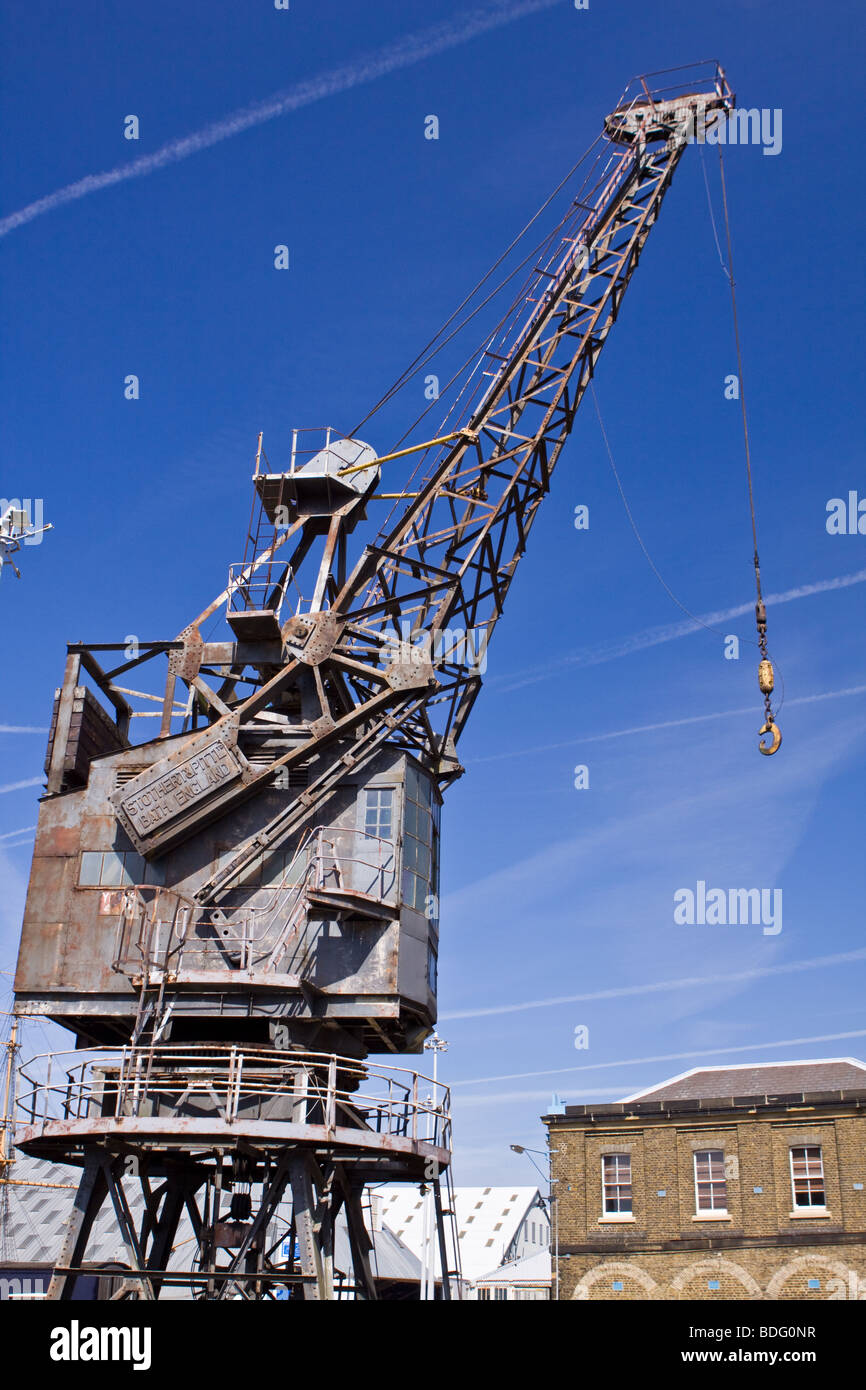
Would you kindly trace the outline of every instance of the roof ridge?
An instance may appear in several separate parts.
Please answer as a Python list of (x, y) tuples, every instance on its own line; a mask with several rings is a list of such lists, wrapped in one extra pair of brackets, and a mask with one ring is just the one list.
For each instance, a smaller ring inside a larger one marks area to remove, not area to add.
[(701, 1073), (769, 1068), (819, 1066), (838, 1064), (848, 1064), (866, 1072), (866, 1063), (853, 1057), (832, 1057), (828, 1058), (797, 1059), (759, 1062), (737, 1062), (695, 1066), (659, 1082), (651, 1084), (634, 1093), (622, 1098), (619, 1103), (627, 1103), (639, 1100), (666, 1087)]

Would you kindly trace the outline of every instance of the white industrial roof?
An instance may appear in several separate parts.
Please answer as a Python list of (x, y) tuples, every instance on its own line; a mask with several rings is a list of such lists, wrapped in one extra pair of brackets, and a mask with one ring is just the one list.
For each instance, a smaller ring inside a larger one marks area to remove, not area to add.
[[(518, 1187), (459, 1187), (453, 1192), (463, 1278), (471, 1282), (501, 1262), (528, 1211), (541, 1202), (538, 1187), (522, 1186)], [(423, 1199), (417, 1187), (389, 1185), (378, 1190), (382, 1199), (381, 1219), (420, 1259), (423, 1242)]]
[(552, 1262), (550, 1248), (546, 1250), (537, 1251), (502, 1265), (476, 1280), (476, 1285), (510, 1285), (520, 1287), (550, 1286), (552, 1281)]

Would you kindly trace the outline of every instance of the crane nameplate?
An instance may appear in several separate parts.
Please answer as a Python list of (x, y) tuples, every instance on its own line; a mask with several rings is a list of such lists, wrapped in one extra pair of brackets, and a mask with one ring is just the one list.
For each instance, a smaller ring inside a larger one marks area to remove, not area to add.
[(138, 835), (146, 837), (188, 808), (192, 804), (213, 793), (216, 789), (241, 776), (242, 770), (240, 762), (222, 740), (218, 739), (181, 761), (169, 771), (140, 774), (116, 802)]

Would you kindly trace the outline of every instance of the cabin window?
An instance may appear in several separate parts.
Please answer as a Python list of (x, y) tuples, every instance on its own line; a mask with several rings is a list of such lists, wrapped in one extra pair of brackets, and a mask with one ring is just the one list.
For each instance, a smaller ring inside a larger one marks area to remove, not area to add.
[(140, 855), (133, 851), (84, 851), (81, 856), (79, 879), (79, 887), (122, 888), (143, 884), (157, 885), (163, 882), (163, 871), (160, 865), (150, 864)]
[(393, 792), (391, 788), (370, 787), (365, 790), (365, 817), (364, 828), (366, 837), (388, 840), (392, 839)]
[(405, 789), (403, 851), (403, 899), (406, 905), (427, 914), (430, 899), (435, 906), (438, 869), (438, 803), (430, 781), (413, 766), (407, 762)]
[(432, 945), (428, 945), (427, 980), (429, 989), (434, 995), (437, 993), (438, 961), (437, 954)]

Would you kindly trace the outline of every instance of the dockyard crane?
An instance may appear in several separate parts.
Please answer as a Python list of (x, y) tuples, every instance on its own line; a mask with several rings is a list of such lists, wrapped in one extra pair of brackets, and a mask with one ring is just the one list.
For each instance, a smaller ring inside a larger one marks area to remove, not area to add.
[[(125, 649), (126, 643), (72, 644), (55, 702), (16, 982), (18, 1011), (37, 1012), (75, 1031), (80, 1045), (123, 1045), (119, 1070), (82, 1070), (77, 1120), (39, 1119), (40, 1079), (34, 1073), (28, 1151), (85, 1161), (83, 1215), (68, 1238), (64, 1268), (80, 1263), (93, 1214), (108, 1191), (116, 1194), (123, 1154), (166, 1178), (166, 1208), (131, 1249), (142, 1279), (165, 1259), (181, 1208), (201, 1182), (209, 1195), (198, 1220), (199, 1249), (212, 1296), (224, 1296), (215, 1256), (234, 1239), (219, 1223), (220, 1183), (261, 1183), (259, 1212), (232, 1198), (238, 1281), (253, 1251), (264, 1278), (263, 1233), (288, 1183), (302, 1250), (285, 1275), (328, 1297), (330, 1249), (316, 1204), (346, 1205), (358, 1287), (371, 1297), (358, 1194), (374, 1175), (414, 1180), (448, 1168), (443, 1106), (423, 1107), (416, 1086), (401, 1115), (381, 1104), (371, 1119), (368, 1051), (419, 1051), (435, 1024), (440, 806), (443, 793), (461, 774), (459, 742), (482, 685), (483, 660), (578, 410), (692, 131), (735, 101), (722, 68), (714, 63), (637, 80), (605, 121), (592, 174), (533, 260), (524, 285), (460, 385), (458, 406), (434, 439), (379, 454), (356, 434), (295, 432), (289, 458), (274, 468), (259, 437), (254, 473), (255, 504), (244, 555), (220, 593), (176, 638)], [(418, 453), (422, 466), (374, 537), (362, 530), (399, 458)], [(159, 722), (155, 736), (133, 743), (133, 719), (148, 713)], [(165, 685), (150, 693), (139, 688), (163, 656), (169, 662)]]

